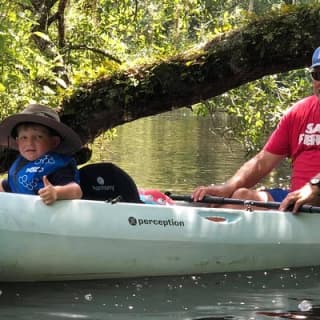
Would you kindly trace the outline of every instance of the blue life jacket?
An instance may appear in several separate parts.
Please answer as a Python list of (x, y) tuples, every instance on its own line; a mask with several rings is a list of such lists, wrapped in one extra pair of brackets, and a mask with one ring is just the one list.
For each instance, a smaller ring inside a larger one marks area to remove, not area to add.
[[(76, 166), (75, 160), (73, 157), (52, 152), (50, 152), (33, 161), (27, 161), (24, 157), (20, 156), (16, 159), (10, 168), (8, 174), (8, 183), (12, 192), (16, 193), (31, 194), (38, 194), (38, 190), (44, 187), (43, 180), (43, 176), (47, 176), (62, 168), (63, 168), (70, 164), (74, 163)], [(79, 183), (79, 173), (75, 169), (75, 181)]]

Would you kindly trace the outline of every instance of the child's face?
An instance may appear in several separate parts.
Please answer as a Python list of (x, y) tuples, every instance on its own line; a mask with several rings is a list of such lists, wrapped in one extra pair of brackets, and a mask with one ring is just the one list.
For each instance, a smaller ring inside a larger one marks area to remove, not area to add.
[(53, 150), (58, 146), (60, 142), (60, 137), (51, 135), (49, 129), (41, 125), (31, 124), (26, 125), (22, 124), (17, 127), (17, 136), (16, 140), (20, 154), (26, 159), (32, 162), (46, 153)]

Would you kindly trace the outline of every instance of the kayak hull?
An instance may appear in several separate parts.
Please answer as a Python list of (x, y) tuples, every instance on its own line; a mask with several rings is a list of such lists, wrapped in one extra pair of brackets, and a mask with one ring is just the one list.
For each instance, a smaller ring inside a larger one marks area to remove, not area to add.
[(320, 265), (320, 235), (318, 229), (320, 215), (304, 213), (293, 215), (289, 212), (267, 211), (256, 211), (217, 209), (180, 205), (169, 206), (121, 203), (114, 204), (97, 201), (77, 200), (59, 201), (50, 206), (45, 206), (37, 196), (19, 195), (1, 193), (0, 226), (0, 281), (45, 281), (80, 280), (151, 276), (161, 276), (243, 271), (266, 270), (289, 267), (290, 268)]

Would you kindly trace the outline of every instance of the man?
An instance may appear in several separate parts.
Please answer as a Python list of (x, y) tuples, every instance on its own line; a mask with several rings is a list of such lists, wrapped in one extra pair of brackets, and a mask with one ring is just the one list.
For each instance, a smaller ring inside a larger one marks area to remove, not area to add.
[[(262, 150), (256, 155), (242, 166), (232, 177), (223, 184), (197, 187), (192, 194), (194, 201), (199, 201), (206, 195), (247, 199), (258, 201), (276, 201), (281, 202), (279, 210), (285, 210), (289, 207), (293, 206), (293, 213), (297, 213), (300, 206), (304, 204), (320, 205), (320, 47), (314, 51), (312, 58), (312, 64), (310, 68), (313, 86), (313, 95), (305, 98), (299, 101), (286, 111), (275, 130), (271, 135)], [(292, 160), (292, 169), (290, 190), (279, 189), (281, 188), (260, 190), (251, 189), (277, 166), (286, 156)]]

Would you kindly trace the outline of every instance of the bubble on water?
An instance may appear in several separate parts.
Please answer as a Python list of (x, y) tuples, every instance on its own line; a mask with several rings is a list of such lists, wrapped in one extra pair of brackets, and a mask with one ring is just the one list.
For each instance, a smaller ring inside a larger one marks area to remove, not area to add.
[(173, 290), (174, 289), (173, 285), (169, 284), (167, 284), (167, 286), (169, 290)]
[(312, 308), (312, 304), (311, 302), (307, 300), (304, 300), (300, 302), (298, 306), (299, 310), (302, 311), (310, 311)]
[(84, 296), (85, 300), (90, 301), (94, 300), (93, 299), (93, 298), (92, 294), (89, 293)]
[(141, 284), (136, 284), (136, 286), (135, 286), (137, 291), (141, 291), (143, 289), (143, 285)]

